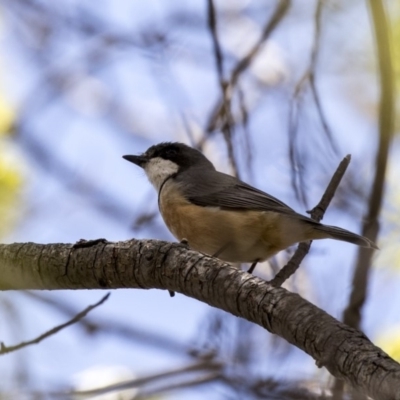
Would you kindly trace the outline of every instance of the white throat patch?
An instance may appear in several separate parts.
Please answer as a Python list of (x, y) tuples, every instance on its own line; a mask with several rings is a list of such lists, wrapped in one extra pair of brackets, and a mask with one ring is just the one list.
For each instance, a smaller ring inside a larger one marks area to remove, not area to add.
[(158, 192), (163, 182), (169, 177), (177, 172), (179, 168), (178, 165), (171, 161), (158, 157), (153, 158), (147, 162), (144, 169), (147, 176), (149, 180), (153, 185)]

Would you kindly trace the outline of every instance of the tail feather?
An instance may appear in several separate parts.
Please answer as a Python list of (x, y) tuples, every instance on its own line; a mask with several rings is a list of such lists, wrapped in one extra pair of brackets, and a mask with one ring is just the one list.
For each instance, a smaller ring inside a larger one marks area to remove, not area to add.
[(347, 242), (363, 247), (371, 248), (375, 249), (379, 249), (375, 243), (369, 239), (363, 236), (359, 235), (338, 227), (326, 225), (319, 224), (314, 226), (315, 230), (325, 234), (325, 237)]

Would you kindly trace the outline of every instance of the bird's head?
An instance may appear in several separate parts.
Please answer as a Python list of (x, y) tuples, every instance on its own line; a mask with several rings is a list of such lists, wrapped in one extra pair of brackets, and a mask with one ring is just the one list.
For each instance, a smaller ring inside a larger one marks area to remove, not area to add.
[(143, 168), (150, 181), (158, 191), (165, 180), (191, 168), (214, 168), (211, 162), (199, 151), (182, 143), (174, 142), (165, 142), (150, 147), (146, 152), (140, 155), (125, 155), (123, 158)]

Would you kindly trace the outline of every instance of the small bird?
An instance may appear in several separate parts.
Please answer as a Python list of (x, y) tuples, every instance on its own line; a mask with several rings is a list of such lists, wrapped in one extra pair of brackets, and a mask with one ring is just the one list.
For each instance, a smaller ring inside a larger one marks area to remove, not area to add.
[(190, 248), (229, 262), (253, 263), (248, 272), (252, 273), (257, 263), (266, 260), (280, 251), (298, 242), (328, 238), (352, 243), (361, 246), (377, 249), (376, 245), (367, 238), (338, 227), (324, 225), (298, 213), (278, 199), (230, 175), (217, 171), (213, 165), (201, 152), (182, 143), (165, 142), (152, 146), (143, 155), (127, 155), (123, 158), (143, 168), (148, 178), (158, 192), (158, 203), (161, 214), (168, 228), (178, 240), (187, 242)]

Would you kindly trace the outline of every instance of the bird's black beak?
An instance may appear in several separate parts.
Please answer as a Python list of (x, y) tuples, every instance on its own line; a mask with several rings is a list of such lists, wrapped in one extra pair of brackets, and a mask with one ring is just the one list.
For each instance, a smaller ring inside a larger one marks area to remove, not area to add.
[(139, 166), (140, 167), (144, 168), (145, 164), (147, 163), (148, 159), (145, 155), (124, 155), (123, 158)]

